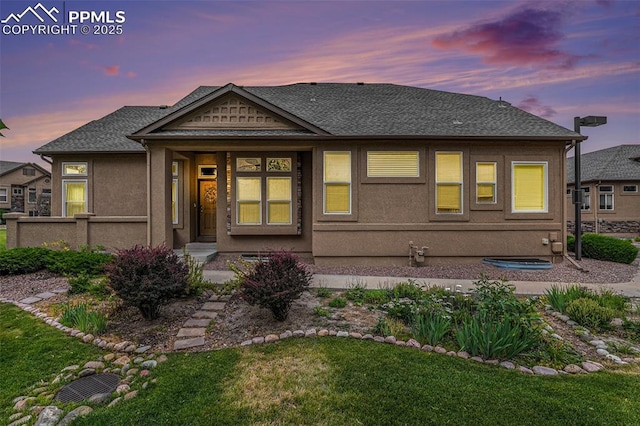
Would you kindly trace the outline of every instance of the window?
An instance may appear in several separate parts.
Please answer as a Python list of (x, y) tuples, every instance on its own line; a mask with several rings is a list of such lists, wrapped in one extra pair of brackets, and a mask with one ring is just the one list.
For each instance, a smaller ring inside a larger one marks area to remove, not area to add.
[(23, 175), (26, 176), (35, 176), (35, 169), (33, 168), (23, 168), (22, 171)]
[(478, 162), (476, 165), (476, 203), (481, 204), (496, 204), (497, 171), (497, 166), (495, 162)]
[(623, 193), (637, 193), (638, 191), (638, 185), (624, 185), (623, 188)]
[(436, 213), (441, 214), (458, 214), (462, 213), (462, 184), (463, 180), (462, 171), (462, 152), (436, 152)]
[(16, 196), (22, 196), (23, 194), (23, 188), (14, 187), (13, 189), (12, 187), (12, 194)]
[(258, 225), (262, 223), (261, 208), (261, 177), (237, 177), (237, 187), (236, 194), (237, 206), (236, 210), (237, 216), (237, 224), (242, 225)]
[(581, 188), (583, 192), (583, 202), (581, 208), (583, 210), (590, 210), (591, 201), (590, 200), (590, 187), (585, 187)]
[(291, 209), (291, 192), (292, 183), (290, 177), (267, 177), (267, 224), (291, 224), (291, 218), (292, 214)]
[(515, 213), (539, 213), (548, 211), (548, 195), (547, 166), (546, 162), (539, 163), (529, 162), (512, 162), (512, 211)]
[(28, 191), (28, 197), (27, 202), (31, 204), (35, 204), (37, 199), (36, 188), (29, 188)]
[(0, 203), (6, 203), (8, 200), (8, 192), (6, 188), (0, 188)]
[(86, 162), (62, 162), (62, 176), (87, 176), (88, 167)]
[(175, 161), (172, 164), (172, 172), (171, 195), (171, 208), (172, 224), (178, 224), (178, 218), (179, 220), (178, 212), (179, 190), (179, 163)]
[(87, 211), (87, 180), (63, 180), (63, 216), (68, 217), (72, 217), (78, 213), (82, 213)]
[(323, 186), (324, 214), (351, 214), (351, 152), (347, 151), (329, 151), (324, 152), (323, 171)]
[(612, 185), (601, 185), (599, 188), (599, 210), (614, 210), (614, 189)]
[(367, 151), (367, 177), (419, 177), (420, 173), (419, 162), (419, 153), (415, 151)]

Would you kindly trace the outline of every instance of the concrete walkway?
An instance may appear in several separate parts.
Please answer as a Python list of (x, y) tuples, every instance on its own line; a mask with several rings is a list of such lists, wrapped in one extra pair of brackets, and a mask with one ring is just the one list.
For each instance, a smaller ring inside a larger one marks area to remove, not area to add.
[[(372, 289), (390, 287), (400, 282), (406, 282), (410, 277), (351, 276), (347, 275), (331, 275), (315, 274), (313, 278), (312, 287), (326, 287), (330, 289), (345, 289), (356, 284)], [(631, 282), (610, 284), (604, 283), (600, 284), (578, 283), (582, 286), (592, 289), (608, 288), (618, 293), (631, 297), (640, 297), (640, 270)], [(561, 283), (530, 281), (509, 281), (509, 284), (515, 285), (517, 294), (532, 295), (541, 295), (554, 284), (564, 286), (570, 285), (572, 283)], [(418, 283), (431, 286), (438, 286), (466, 292), (473, 288), (473, 280), (453, 279), (413, 278)], [(224, 271), (204, 270), (204, 278), (213, 283), (222, 283), (233, 278), (234, 274), (230, 271)]]

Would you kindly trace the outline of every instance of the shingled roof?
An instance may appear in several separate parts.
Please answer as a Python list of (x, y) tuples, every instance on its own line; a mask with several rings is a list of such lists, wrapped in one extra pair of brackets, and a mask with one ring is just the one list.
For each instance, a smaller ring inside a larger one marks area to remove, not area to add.
[(27, 163), (8, 161), (0, 161), (0, 175), (4, 175), (4, 174), (23, 166)]
[[(150, 129), (148, 136), (194, 136), (210, 138), (277, 136), (290, 137), (376, 137), (410, 138), (414, 137), (435, 138), (572, 140), (584, 138), (570, 130), (517, 108), (506, 102), (493, 100), (485, 97), (389, 84), (300, 83), (286, 86), (201, 86), (171, 107), (124, 107), (102, 118), (89, 123), (37, 149), (36, 154), (55, 154), (73, 152), (143, 152), (142, 145), (126, 137), (134, 134), (140, 139), (140, 129)], [(217, 96), (230, 91), (258, 102), (263, 108), (282, 114), (298, 123), (303, 123), (299, 132), (285, 131), (281, 132), (248, 130), (192, 130), (188, 132), (162, 129), (163, 121), (186, 114)], [(159, 123), (157, 128), (153, 128), (154, 123)]]
[[(640, 145), (621, 145), (581, 155), (581, 182), (606, 181), (640, 181)], [(568, 159), (567, 164), (567, 181), (571, 184), (575, 183), (574, 169), (575, 165), (573, 159)]]

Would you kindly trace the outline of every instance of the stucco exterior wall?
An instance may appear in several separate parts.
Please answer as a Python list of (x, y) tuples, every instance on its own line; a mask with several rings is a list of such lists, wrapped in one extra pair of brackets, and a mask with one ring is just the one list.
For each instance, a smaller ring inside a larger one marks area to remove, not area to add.
[(61, 217), (63, 195), (62, 180), (68, 178), (62, 176), (62, 163), (67, 162), (86, 162), (88, 167), (87, 176), (77, 179), (86, 179), (88, 184), (87, 205), (88, 212), (101, 216), (109, 216), (128, 215), (139, 216), (147, 214), (147, 208), (146, 189), (147, 185), (146, 162), (146, 154), (134, 154), (76, 155), (54, 156), (52, 170), (52, 215)]
[[(376, 144), (345, 144), (339, 149), (348, 150), (359, 160), (354, 162), (352, 215), (341, 215), (335, 219), (322, 214), (322, 151), (336, 150), (335, 145), (320, 147), (314, 153), (316, 159), (315, 168), (314, 204), (316, 208), (313, 230), (313, 255), (317, 264), (330, 265), (345, 265), (357, 263), (407, 265), (410, 240), (419, 247), (428, 246), (426, 264), (432, 264), (465, 261), (480, 261), (484, 257), (537, 257), (559, 261), (564, 253), (564, 143), (442, 143), (432, 142), (413, 145), (402, 145), (401, 150), (424, 147), (425, 153), (422, 164), (426, 180), (422, 183), (363, 183), (363, 157), (369, 149), (376, 150), (381, 148)], [(547, 164), (548, 209), (546, 213), (513, 213), (511, 204), (512, 162), (543, 162)], [(463, 153), (463, 211), (459, 214), (437, 214), (435, 210), (435, 153), (439, 151), (457, 151)], [(483, 205), (475, 203), (475, 164), (479, 160), (497, 162), (497, 199), (495, 204)]]

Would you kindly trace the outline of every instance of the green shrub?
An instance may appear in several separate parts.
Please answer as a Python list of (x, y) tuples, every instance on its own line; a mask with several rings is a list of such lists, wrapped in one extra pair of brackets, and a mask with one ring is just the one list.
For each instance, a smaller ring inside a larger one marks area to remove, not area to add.
[(319, 316), (320, 317), (329, 317), (331, 316), (331, 312), (327, 309), (320, 306), (317, 306), (314, 310), (315, 315)]
[(409, 336), (406, 331), (404, 323), (396, 319), (390, 318), (380, 318), (374, 327), (373, 332), (378, 335), (385, 336), (393, 336), (400, 340), (408, 340)]
[(451, 318), (435, 310), (430, 310), (416, 313), (411, 324), (411, 333), (412, 337), (422, 344), (428, 344), (434, 346), (440, 343), (450, 330), (451, 328)]
[(69, 294), (83, 294), (88, 293), (100, 298), (110, 294), (110, 290), (105, 279), (95, 279), (86, 273), (82, 273), (76, 276), (67, 278), (70, 286)]
[(348, 289), (344, 293), (346, 299), (358, 304), (362, 304), (364, 301), (366, 293), (366, 287), (362, 284), (357, 282), (354, 284), (350, 284)]
[(386, 311), (388, 316), (391, 318), (398, 319), (406, 324), (410, 324), (414, 314), (417, 310), (417, 306), (416, 302), (410, 299), (406, 298), (396, 299), (382, 305), (381, 308)]
[(638, 257), (638, 248), (633, 245), (630, 241), (597, 234), (585, 234), (582, 238), (582, 254), (586, 257), (599, 260), (610, 261), (621, 263), (630, 264)]
[(63, 306), (63, 311), (60, 319), (60, 323), (66, 326), (76, 328), (84, 333), (99, 334), (106, 332), (107, 326), (107, 317), (102, 312), (94, 311), (90, 311), (86, 302), (74, 305), (70, 304)]
[(345, 308), (347, 303), (345, 299), (338, 297), (336, 297), (329, 302), (328, 306), (334, 308)]
[(422, 287), (413, 280), (408, 280), (407, 282), (403, 282), (399, 283), (392, 289), (392, 293), (394, 298), (406, 298), (414, 300), (418, 300), (424, 297), (424, 291)]
[(456, 330), (456, 336), (461, 350), (465, 351), (474, 356), (480, 356), (493, 359), (510, 359), (536, 346), (539, 341), (539, 330), (521, 322), (519, 318), (508, 315), (499, 320), (486, 312), (482, 312), (476, 315), (468, 316)]
[(567, 238), (567, 250), (571, 252), (574, 252), (575, 250), (575, 236), (571, 235), (568, 235)]
[(303, 291), (307, 290), (311, 282), (312, 274), (306, 270), (303, 264), (299, 262), (298, 258), (290, 252), (281, 251), (277, 252), (270, 252), (263, 261), (257, 263), (252, 271), (240, 277), (241, 281), (239, 293), (241, 298), (251, 305), (258, 305), (271, 311), (276, 320), (283, 321), (287, 319), (291, 304), (300, 297)]
[(25, 247), (23, 248), (16, 248), (0, 251), (0, 275), (15, 275), (35, 272), (45, 268), (47, 257), (50, 251), (49, 249), (38, 247)]
[(580, 298), (569, 303), (566, 310), (568, 315), (579, 324), (585, 327), (593, 329), (599, 329), (608, 327), (611, 321), (615, 316), (615, 312), (610, 308), (601, 306), (597, 301), (590, 298)]
[(58, 274), (75, 276), (83, 273), (94, 276), (103, 274), (105, 265), (113, 259), (111, 254), (92, 251), (49, 250), (46, 260), (46, 268), (50, 271)]
[(371, 289), (365, 291), (364, 298), (364, 302), (369, 304), (380, 305), (384, 303), (389, 301), (391, 296), (391, 291), (384, 289)]
[(508, 316), (522, 320), (530, 320), (535, 313), (535, 307), (533, 303), (530, 299), (520, 300), (515, 296), (515, 287), (507, 284), (507, 280), (502, 279), (491, 281), (483, 274), (480, 280), (473, 282), (476, 287), (472, 290), (473, 298), (477, 304), (477, 310), (493, 319), (499, 320), (504, 317)]
[(600, 305), (604, 307), (612, 309), (616, 315), (623, 316), (625, 312), (629, 309), (629, 298), (623, 295), (617, 294), (613, 290), (609, 289), (601, 289), (597, 296), (597, 300)]
[(165, 246), (158, 246), (153, 248), (137, 245), (133, 248), (119, 251), (114, 261), (106, 266), (108, 276), (111, 285), (115, 292), (129, 305), (138, 308), (145, 319), (156, 319), (159, 315), (161, 306), (168, 303), (171, 299), (182, 295), (187, 287), (189, 271), (187, 266), (183, 263), (173, 251)]
[(565, 287), (553, 284), (551, 289), (545, 289), (545, 295), (550, 305), (558, 312), (566, 313), (567, 305), (574, 300), (581, 298), (593, 298), (594, 296), (592, 292), (588, 289), (575, 284)]
[(316, 291), (316, 295), (321, 298), (327, 298), (331, 296), (332, 294), (331, 290), (325, 287), (318, 287)]

